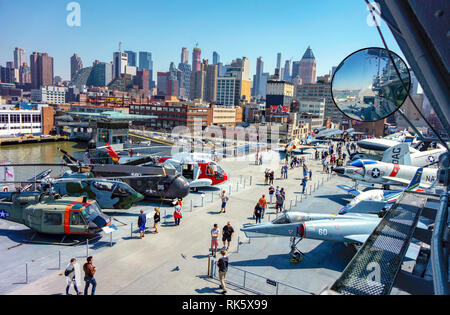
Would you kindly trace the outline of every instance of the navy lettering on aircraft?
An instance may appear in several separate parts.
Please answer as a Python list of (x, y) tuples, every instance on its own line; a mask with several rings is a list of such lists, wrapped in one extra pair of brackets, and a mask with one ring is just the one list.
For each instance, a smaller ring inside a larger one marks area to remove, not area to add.
[(399, 154), (401, 153), (401, 149), (399, 148), (395, 148), (391, 151), (393, 152), (392, 159), (393, 159), (392, 163), (397, 164), (399, 163), (399, 158), (400, 160)]
[(429, 182), (434, 182), (436, 180), (434, 176), (426, 176), (426, 181)]

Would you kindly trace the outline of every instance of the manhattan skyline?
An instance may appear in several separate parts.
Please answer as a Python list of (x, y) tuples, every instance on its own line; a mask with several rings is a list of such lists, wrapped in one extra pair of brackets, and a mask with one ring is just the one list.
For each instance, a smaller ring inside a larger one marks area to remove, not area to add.
[[(367, 24), (368, 11), (363, 0), (349, 0), (344, 3), (328, 0), (315, 3), (288, 0), (278, 3), (262, 0), (212, 2), (208, 0), (189, 2), (181, 0), (163, 1), (141, 1), (125, 2), (117, 0), (105, 1), (77, 1), (81, 8), (81, 26), (69, 27), (66, 22), (67, 12), (66, 5), (71, 1), (58, 1), (57, 5), (51, 0), (38, 1), (22, 0), (14, 2), (0, 0), (3, 9), (0, 13), (0, 27), (9, 31), (14, 24), (14, 30), (2, 34), (2, 48), (0, 52), (0, 65), (12, 60), (14, 47), (26, 49), (26, 63), (30, 62), (29, 56), (34, 52), (45, 52), (54, 58), (54, 75), (70, 81), (70, 57), (75, 53), (81, 57), (84, 67), (90, 66), (96, 60), (111, 62), (121, 40), (123, 50), (151, 52), (154, 65), (154, 74), (168, 71), (170, 62), (178, 63), (182, 46), (189, 49), (189, 64), (196, 42), (202, 51), (201, 59), (207, 59), (211, 64), (214, 50), (220, 55), (220, 60), (225, 64), (244, 56), (250, 60), (250, 76), (256, 73), (256, 59), (261, 55), (264, 61), (264, 72), (273, 73), (276, 66), (277, 53), (282, 52), (282, 65), (288, 60), (299, 61), (309, 45), (317, 59), (317, 75), (328, 74), (332, 67), (337, 65), (349, 54), (358, 49), (374, 46), (381, 47), (382, 43), (375, 28)], [(403, 57), (387, 26), (382, 22), (382, 29), (389, 48)]]

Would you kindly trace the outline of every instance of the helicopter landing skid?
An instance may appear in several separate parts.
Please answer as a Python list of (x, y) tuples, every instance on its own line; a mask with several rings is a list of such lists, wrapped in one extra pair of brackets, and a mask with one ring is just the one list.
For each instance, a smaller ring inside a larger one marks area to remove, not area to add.
[[(21, 242), (25, 243), (36, 244), (53, 245), (68, 246), (72, 246), (85, 242), (88, 238), (84, 237), (76, 238), (67, 237), (67, 235), (63, 235), (63, 237), (59, 240), (55, 240), (50, 237), (46, 235), (39, 235), (41, 234), (35, 232), (30, 239), (25, 239)], [(88, 240), (90, 241), (96, 238), (92, 238)]]
[(291, 250), (289, 254), (291, 258), (290, 257), (290, 262), (295, 263), (302, 261), (305, 254), (298, 249), (297, 246), (302, 239), (303, 238), (299, 238), (296, 242), (296, 238), (295, 237), (291, 237), (290, 240), (291, 246)]

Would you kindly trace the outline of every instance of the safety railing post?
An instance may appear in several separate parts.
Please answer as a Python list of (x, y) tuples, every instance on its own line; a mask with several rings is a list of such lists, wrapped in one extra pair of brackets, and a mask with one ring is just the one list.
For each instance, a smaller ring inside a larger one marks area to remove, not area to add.
[(243, 286), (245, 289), (246, 277), (246, 273), (248, 272), (244, 271), (244, 275)]
[(25, 281), (28, 285), (29, 281), (28, 276), (28, 263), (26, 263), (25, 266), (25, 271), (26, 275), (25, 273), (26, 280)]
[(86, 240), (86, 257), (89, 257), (89, 240)]
[(191, 198), (190, 203), (190, 212), (194, 211), (193, 210), (193, 201)]
[(252, 183), (252, 176), (250, 176), (250, 184), (249, 184), (251, 187)]
[(133, 223), (131, 223), (130, 228), (130, 237), (132, 237), (133, 229)]
[(58, 253), (58, 270), (62, 269), (61, 268), (61, 250), (59, 250)]
[(112, 236), (113, 232), (110, 232), (110, 247), (112, 247)]

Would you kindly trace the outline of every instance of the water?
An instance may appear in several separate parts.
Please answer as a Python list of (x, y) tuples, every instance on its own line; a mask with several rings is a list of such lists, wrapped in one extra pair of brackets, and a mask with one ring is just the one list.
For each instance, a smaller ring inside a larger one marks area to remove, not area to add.
[[(66, 141), (59, 141), (57, 142), (34, 143), (11, 145), (6, 145), (0, 146), (0, 161), (9, 161), (12, 163), (62, 163), (62, 153), (58, 151), (58, 147), (66, 151), (73, 156), (73, 152), (84, 151), (87, 147), (87, 143)], [(34, 176), (34, 173), (38, 173), (50, 168), (53, 170), (51, 176), (56, 176), (62, 173), (62, 167), (57, 166), (51, 167), (35, 166), (37, 167), (14, 167), (15, 180), (25, 180)], [(65, 169), (68, 170), (67, 166)]]

